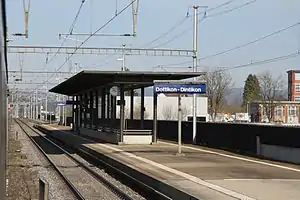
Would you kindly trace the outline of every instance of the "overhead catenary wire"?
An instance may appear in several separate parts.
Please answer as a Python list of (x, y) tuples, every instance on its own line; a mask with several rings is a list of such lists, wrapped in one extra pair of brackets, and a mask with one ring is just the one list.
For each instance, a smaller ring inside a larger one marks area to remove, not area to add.
[[(219, 69), (214, 71), (224, 71), (236, 69), (243, 68), (252, 67), (250, 66), (255, 66), (272, 63), (281, 61), (290, 59), (296, 57), (300, 56), (300, 52), (299, 50), (297, 51), (289, 54), (276, 57), (266, 59), (258, 61), (253, 62), (252, 60), (250, 63), (249, 63), (238, 65), (230, 67), (219, 67)], [(169, 67), (172, 68), (182, 69), (185, 68), (191, 68), (189, 67)], [(159, 67), (162, 68), (167, 68), (160, 65)], [(213, 67), (214, 66), (210, 66), (208, 67)], [(205, 66), (207, 67), (209, 66)]]
[(217, 13), (210, 15), (206, 16), (209, 18), (209, 17), (213, 17), (229, 13), (230, 12), (238, 10), (243, 8), (247, 6), (256, 2), (258, 0), (253, 0), (248, 2), (247, 2), (243, 4), (227, 10)]
[(244, 44), (240, 45), (237, 46), (227, 50), (221, 52), (206, 56), (199, 58), (199, 60), (202, 60), (217, 56), (228, 53), (232, 51), (233, 51), (246, 47), (250, 45), (258, 42), (280, 33), (288, 30), (295, 27), (300, 25), (300, 21), (289, 26), (278, 30), (267, 35), (260, 37), (259, 38)]
[[(295, 27), (300, 25), (300, 22), (298, 22), (291, 25), (281, 29), (275, 31), (271, 33), (264, 36), (263, 36), (251, 41), (237, 46), (220, 52), (202, 57), (197, 60), (201, 61), (210, 58), (225, 54), (236, 50), (244, 48), (248, 46), (256, 43), (260, 41), (264, 40), (268, 38), (276, 35), (280, 33), (288, 30)], [(160, 65), (164, 67), (173, 66), (177, 66), (190, 63), (193, 61), (184, 61), (179, 63), (175, 63), (163, 65)]]
[[(104, 28), (109, 24), (117, 17), (130, 7), (136, 0), (133, 0), (122, 9), (112, 17), (105, 23), (99, 28), (95, 31), (76, 47), (74, 51), (70, 54), (63, 64), (56, 70), (55, 71), (57, 72), (67, 63), (70, 58), (74, 56), (78, 49), (84, 44), (93, 36), (103, 29)], [(43, 84), (44, 84), (50, 80), (52, 77), (53, 79), (54, 74), (52, 74), (50, 78), (46, 80)]]
[[(235, 11), (245, 7), (255, 2), (256, 2), (256, 0), (252, 0), (252, 1), (244, 3), (245, 4), (240, 5), (230, 9), (216, 14), (208, 15), (207, 16), (207, 12), (212, 11), (214, 8), (207, 10), (198, 14), (198, 15), (202, 13), (203, 15), (204, 13), (204, 17), (197, 21), (199, 22), (197, 23), (201, 23), (204, 19), (219, 16), (223, 14), (227, 14), (227, 13)], [(175, 40), (176, 39), (181, 37), (187, 33), (191, 30), (192, 30), (192, 27), (189, 28), (183, 31), (179, 34), (176, 35), (170, 39), (165, 42), (162, 43), (155, 46), (156, 47), (164, 45), (169, 43)], [(221, 5), (224, 6), (224, 4)]]
[(168, 35), (168, 34), (172, 32), (185, 22), (188, 18), (188, 16), (182, 19), (177, 23), (173, 26), (167, 31), (155, 39), (147, 43), (140, 46), (139, 48), (151, 45), (152, 44), (164, 37)]
[(61, 69), (70, 58), (71, 57), (75, 54), (78, 49), (84, 44), (93, 36), (103, 29), (104, 28), (109, 24), (118, 16), (131, 6), (136, 0), (133, 0), (132, 2), (128, 4), (121, 10), (117, 13), (110, 19), (98, 29), (84, 40), (80, 45), (75, 48), (74, 52), (70, 53), (72, 54), (68, 56), (68, 59), (56, 70), (59, 71)]
[[(206, 11), (211, 11), (211, 10), (219, 8), (230, 3), (234, 1), (235, 1), (237, 0), (233, 0), (226, 2), (214, 8), (209, 9)], [(64, 66), (66, 62), (60, 67), (59, 68), (59, 69)], [(73, 56), (73, 54), (71, 54), (71, 56), (69, 58)], [(131, 1), (131, 4), (129, 6), (133, 3)], [(232, 9), (230, 10), (235, 10), (233, 9)], [(74, 25), (74, 24), (75, 23), (71, 24)], [(72, 29), (71, 29), (69, 30), (74, 30)], [(47, 79), (46, 83), (48, 81)], [(49, 63), (51, 60), (48, 62)], [(50, 79), (52, 78), (51, 76)]]
[[(200, 23), (205, 19), (207, 15), (205, 14), (209, 11), (212, 11), (219, 8), (238, 0), (231, 0), (217, 6), (198, 13), (198, 15), (203, 14), (204, 14), (203, 19), (202, 17), (199, 21), (198, 19), (198, 23)], [(251, 4), (255, 2), (257, 0), (252, 0), (254, 1), (247, 2), (239, 6), (237, 6), (229, 10), (227, 10), (221, 13), (216, 13), (218, 14), (214, 16), (218, 16), (222, 14), (226, 14), (233, 11), (240, 9)], [(190, 28), (185, 30), (179, 34), (165, 42), (161, 44), (157, 45), (151, 48), (154, 48), (167, 44), (184, 35), (193, 28)], [(168, 32), (167, 32), (160, 37), (146, 44), (150, 44), (158, 40), (168, 34)], [(190, 17), (188, 13), (186, 17), (178, 24), (176, 25), (179, 25), (185, 21), (186, 19)], [(176, 26), (174, 26), (168, 31), (172, 31), (176, 29)], [(190, 61), (185, 61), (187, 62), (179, 63), (181, 64), (190, 63)], [(107, 61), (105, 65), (108, 64)], [(100, 65), (96, 65), (94, 66), (98, 66)], [(166, 65), (161, 65), (164, 66)], [(210, 16), (212, 16), (211, 14)]]
[(69, 30), (69, 35), (65, 36), (63, 41), (56, 53), (48, 60), (47, 64), (49, 63), (57, 56), (61, 49), (64, 45), (66, 41), (70, 34), (71, 36), (72, 34), (76, 24), (76, 22), (79, 16), (83, 6), (85, 2), (85, 0), (82, 0), (78, 10), (77, 11), (77, 12), (74, 19), (73, 20), (71, 26)]
[(75, 27), (76, 23), (76, 22), (78, 18), (82, 8), (85, 1), (86, 0), (82, 0), (81, 4), (76, 15), (70, 30), (69, 31), (71, 36)]
[[(225, 2), (216, 6), (212, 8), (207, 9), (207, 10), (205, 11), (210, 12), (214, 10), (218, 9), (222, 7), (230, 4), (236, 1), (239, 1), (237, 0), (231, 0), (226, 2)], [(203, 12), (201, 12), (198, 14), (203, 14)]]
[[(203, 14), (204, 14), (203, 18), (199, 19), (197, 23), (201, 23), (206, 17), (207, 12), (209, 12), (215, 10), (231, 3), (238, 0), (231, 0), (217, 6), (198, 13), (198, 15)], [(155, 48), (161, 46), (162, 46), (171, 42), (180, 37), (181, 37), (191, 30), (193, 29), (191, 28), (187, 28), (189, 29), (186, 29), (182, 32), (165, 42), (161, 44), (159, 44), (151, 48)], [(169, 32), (171, 32), (176, 29), (176, 27), (180, 25), (182, 23), (188, 18), (191, 16), (187, 15), (182, 21), (174, 26), (167, 32), (165, 33), (161, 36), (152, 41), (147, 43), (146, 45), (152, 44), (152, 43), (169, 34)], [(227, 14), (228, 13), (242, 8), (255, 2), (256, 0), (248, 2), (247, 2), (239, 6), (237, 6), (229, 10), (223, 12), (223, 14)], [(189, 63), (192, 61), (184, 61), (186, 62), (179, 63), (176, 65), (187, 64), (185, 63)], [(171, 65), (161, 65), (164, 66), (170, 66), (174, 64), (169, 64)], [(218, 16), (222, 14), (219, 14), (215, 16)], [(108, 64), (107, 62), (106, 64)]]
[[(231, 0), (229, 1), (228, 1), (219, 5), (218, 5), (215, 7), (208, 9), (206, 10), (208, 11), (212, 11), (218, 9), (235, 1), (238, 1), (236, 0)], [(186, 33), (182, 33), (178, 36), (175, 36), (175, 38), (171, 39), (164, 43), (165, 44), (169, 43), (181, 36), (185, 34)], [(175, 28), (180, 24), (177, 24), (177, 26), (175, 26), (168, 31), (170, 32), (172, 31), (175, 30)], [(198, 13), (200, 14), (206, 14), (206, 11), (202, 12)], [(188, 18), (183, 18), (185, 19), (180, 22), (181, 23), (182, 23)], [(134, 3), (134, 1), (130, 3), (128, 7), (133, 3)], [(232, 9), (230, 10), (232, 11), (236, 9), (234, 8)], [(199, 20), (200, 23), (203, 19), (200, 19), (202, 20)], [(70, 31), (73, 30), (72, 28)], [(169, 33), (164, 34), (166, 35)], [(118, 14), (117, 12), (116, 16)], [(71, 56), (73, 55), (72, 53)], [(63, 64), (64, 65), (66, 62)], [(159, 46), (161, 46), (160, 44)]]
[[(193, 29), (190, 28), (186, 29), (172, 38), (163, 43), (156, 45), (150, 48), (156, 48), (170, 43), (178, 38), (182, 37), (184, 35), (190, 31), (191, 30)], [(205, 13), (202, 19), (197, 22), (200, 23), (205, 19)]]
[(298, 52), (288, 54), (286, 55), (281, 56), (267, 59), (259, 61), (247, 63), (248, 64), (244, 64), (231, 67), (226, 67), (222, 69), (217, 70), (220, 71), (224, 71), (236, 69), (249, 67), (252, 66), (256, 66), (264, 64), (272, 63), (289, 59), (300, 56), (300, 51), (296, 51)]
[[(159, 36), (155, 39), (140, 46), (141, 47), (149, 46), (150, 45), (161, 39), (169, 34), (181, 26), (185, 21), (191, 17), (189, 14), (189, 12), (188, 11), (186, 17), (182, 18), (180, 21), (173, 25), (170, 29), (161, 35)], [(231, 0), (226, 2), (209, 9), (208, 9), (204, 12), (201, 12), (197, 14), (200, 15), (205, 13), (205, 12), (209, 12), (220, 8), (231, 3), (235, 1), (238, 1), (236, 0)]]

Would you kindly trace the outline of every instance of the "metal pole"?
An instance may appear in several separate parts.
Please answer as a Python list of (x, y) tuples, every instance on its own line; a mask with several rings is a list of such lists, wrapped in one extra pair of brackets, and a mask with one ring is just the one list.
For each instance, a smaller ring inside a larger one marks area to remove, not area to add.
[[(48, 117), (48, 85), (46, 81), (46, 94), (45, 109), (45, 115), (46, 117), (45, 118), (46, 123), (48, 120), (47, 115)], [(48, 73), (46, 76), (48, 77)], [(48, 78), (47, 79), (48, 81)]]
[(65, 107), (63, 105), (62, 108), (62, 123), (63, 127), (65, 122), (64, 121), (64, 111)]
[(17, 105), (17, 92), (16, 90), (15, 98), (15, 102), (14, 109), (15, 107), (14, 112), (14, 116), (17, 117), (16, 115)]
[(124, 119), (125, 118), (124, 113), (125, 104), (124, 89), (124, 85), (120, 85), (120, 99), (121, 103), (120, 108), (120, 143), (123, 143), (123, 138), (124, 140), (123, 136), (125, 124), (123, 123), (125, 122)]
[(33, 119), (33, 115), (32, 102), (32, 96), (30, 96), (30, 119)]
[(34, 101), (33, 103), (34, 98), (33, 100), (34, 97), (32, 95), (31, 100), (31, 119), (34, 119)]
[[(193, 46), (194, 53), (193, 60), (193, 72), (197, 72), (197, 63), (198, 45), (198, 10), (199, 6), (193, 6), (194, 10), (194, 29)], [(197, 128), (196, 124), (197, 112), (197, 101), (196, 94), (193, 94), (193, 141), (194, 145), (196, 142), (196, 138)], [(196, 77), (194, 77), (194, 81), (196, 81)]]
[[(61, 121), (61, 106), (58, 106), (58, 112), (59, 120), (59, 124)], [(58, 94), (58, 102), (60, 102), (60, 94)]]
[(154, 93), (153, 98), (154, 98), (153, 101), (153, 138), (152, 142), (155, 143), (157, 142), (157, 93)]
[(18, 91), (16, 91), (16, 99), (15, 103), (16, 101), (15, 105), (16, 103), (15, 108), (15, 116), (17, 119), (18, 115)]
[(51, 125), (52, 119), (52, 112), (50, 111), (49, 113), (50, 117), (49, 122)]
[(48, 105), (47, 107), (48, 103), (48, 91), (46, 94), (45, 108), (45, 120), (47, 123), (48, 118), (47, 120), (48, 112)]
[(123, 47), (122, 56), (122, 67), (121, 71), (125, 71), (125, 46), (127, 45), (123, 44), (122, 47)]
[(140, 128), (143, 129), (144, 129), (144, 119), (145, 117), (144, 118), (145, 113), (144, 115), (145, 103), (145, 89), (143, 86), (141, 89), (141, 108), (140, 117), (141, 123)]
[(17, 107), (16, 116), (19, 117), (19, 94), (17, 92), (17, 100), (16, 98), (17, 102)]
[[(63, 104), (62, 109), (62, 124), (64, 127), (65, 123), (65, 107)], [(62, 103), (64, 100), (64, 96), (62, 96)]]
[[(67, 115), (66, 111), (67, 113), (67, 108), (65, 104), (64, 107), (64, 123), (66, 127), (67, 125), (67, 116), (66, 113)], [(65, 97), (64, 100), (64, 102), (68, 99)]]
[(181, 111), (181, 94), (178, 94), (178, 155), (181, 155), (182, 151), (181, 153), (181, 130), (182, 132), (181, 127), (181, 119), (182, 121), (181, 116), (182, 118)]
[(15, 107), (14, 102), (14, 96), (13, 92), (11, 93), (12, 99), (11, 97), (11, 102), (13, 106), (11, 112), (12, 117), (13, 117), (13, 113), (15, 108), (13, 107)]
[(29, 96), (28, 108), (27, 113), (28, 111), (28, 117), (30, 120), (31, 116), (31, 96)]
[(37, 96), (36, 101), (36, 106), (37, 112), (36, 119), (39, 120), (39, 115), (40, 111), (39, 107), (40, 109), (38, 98), (38, 91), (36, 95)]
[(35, 119), (36, 121), (38, 117), (37, 112), (38, 114), (38, 109), (37, 105), (38, 107), (37, 102), (37, 91), (36, 89), (35, 100)]

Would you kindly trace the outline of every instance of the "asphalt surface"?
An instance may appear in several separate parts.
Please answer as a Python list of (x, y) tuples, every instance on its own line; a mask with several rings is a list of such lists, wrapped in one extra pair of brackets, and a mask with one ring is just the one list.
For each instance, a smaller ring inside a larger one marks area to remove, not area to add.
[(91, 143), (84, 141), (83, 143), (90, 148), (117, 160), (152, 177), (189, 193), (202, 199), (247, 199), (252, 200), (256, 199), (263, 200), (282, 200), (280, 199), (296, 200), (300, 199), (300, 166), (282, 163), (278, 163), (226, 153), (211, 149), (206, 149), (199, 147), (183, 147), (182, 150), (185, 155), (177, 156), (177, 146), (173, 144), (161, 142), (153, 145), (123, 145), (103, 144), (95, 142)]

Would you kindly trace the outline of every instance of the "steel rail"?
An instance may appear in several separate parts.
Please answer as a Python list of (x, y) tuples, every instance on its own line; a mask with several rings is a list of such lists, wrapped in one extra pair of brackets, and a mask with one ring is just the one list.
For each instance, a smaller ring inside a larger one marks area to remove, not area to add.
[(106, 186), (108, 189), (121, 198), (125, 200), (133, 200), (135, 199), (131, 197), (120, 189), (104, 178), (97, 173), (92, 170), (87, 166), (77, 159), (75, 158), (64, 149), (51, 140), (42, 135), (33, 128), (24, 122), (21, 122), (25, 125), (32, 131), (34, 132), (62, 151), (72, 160), (90, 174), (96, 179)]
[(76, 188), (68, 179), (57, 166), (51, 159), (47, 154), (39, 145), (29, 134), (21, 124), (22, 122), (25, 126), (26, 125), (25, 123), (21, 121), (15, 120), (15, 121), (19, 126), (22, 130), (29, 138), (33, 143), (41, 152), (43, 154), (53, 167), (59, 174), (68, 186), (72, 192), (76, 197), (76, 198), (81, 200), (85, 200), (85, 199), (81, 194)]
[[(113, 173), (125, 178), (129, 182), (130, 186), (132, 184), (141, 189), (143, 194), (145, 194), (148, 198), (146, 199), (155, 199), (168, 200), (172, 200), (172, 198), (146, 184), (143, 182), (121, 170), (96, 156), (89, 152), (88, 149), (83, 148), (79, 148), (78, 151), (79, 152), (85, 156), (88, 157), (98, 164), (105, 166), (108, 170), (113, 172)], [(44, 129), (38, 126), (39, 127), (35, 128), (42, 132), (46, 133)], [(36, 122), (35, 120), (32, 120), (32, 122), (37, 124), (41, 124), (40, 122)], [(88, 138), (82, 137), (86, 140)]]

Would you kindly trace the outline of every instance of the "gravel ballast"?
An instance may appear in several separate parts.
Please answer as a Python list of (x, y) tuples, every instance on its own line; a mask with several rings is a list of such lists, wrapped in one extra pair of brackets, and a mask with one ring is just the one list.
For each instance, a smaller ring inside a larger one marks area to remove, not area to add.
[[(104, 171), (103, 166), (99, 165), (95, 166), (95, 165), (89, 162), (83, 158), (79, 155), (75, 153), (74, 152), (72, 149), (64, 147), (65, 151), (66, 150), (74, 157), (86, 166), (87, 166), (103, 178), (117, 187), (128, 195), (134, 199), (139, 200), (145, 200), (145, 198), (131, 188), (121, 182), (114, 177)], [(44, 136), (46, 136), (47, 135), (39, 131), (39, 133), (43, 135)], [(57, 142), (60, 146), (61, 144), (62, 143), (57, 141)]]
[[(27, 158), (23, 161), (22, 166), (26, 165), (24, 173), (31, 178), (28, 178), (32, 181), (24, 180), (23, 187), (13, 187), (14, 183), (10, 183), (10, 193), (15, 193), (15, 189), (22, 188), (19, 192), (23, 192), (23, 196), (17, 195), (9, 199), (18, 199), (17, 196), (21, 199), (38, 199), (38, 183), (40, 178), (47, 181), (49, 184), (49, 199), (76, 199), (71, 192), (69, 188), (39, 150), (35, 147), (33, 143), (21, 129), (18, 124), (14, 122), (13, 125), (13, 129), (11, 136), (15, 142), (19, 143), (22, 154)], [(50, 144), (35, 133), (29, 131), (30, 135), (32, 135), (34, 140), (41, 145), (43, 149), (58, 166), (62, 172), (77, 189), (86, 199), (120, 199), (120, 198), (94, 177), (84, 170), (70, 159), (63, 155), (61, 151), (55, 148)], [(129, 187), (117, 180), (117, 178), (110, 175), (100, 166), (96, 166), (90, 163), (70, 149), (67, 149), (69, 153), (82, 163), (106, 180), (134, 199), (141, 200), (146, 199)], [(15, 132), (18, 132), (18, 139), (13, 138), (15, 136)], [(38, 131), (42, 135), (47, 136), (39, 131)], [(15, 175), (15, 177), (20, 177), (20, 175)]]
[[(49, 163), (39, 151), (32, 143), (28, 137), (24, 134), (17, 124), (13, 122), (11, 125), (11, 130), (8, 135), (9, 141), (8, 147), (9, 151), (8, 156), (9, 157), (8, 164), (8, 199), (16, 200), (17, 199), (38, 199), (38, 184), (40, 178), (48, 182), (49, 186), (49, 199), (57, 200), (58, 199), (71, 200), (75, 199), (64, 182), (61, 179), (55, 171), (51, 168)], [(16, 132), (18, 132), (18, 138), (16, 138)]]
[[(92, 164), (83, 158), (79, 155), (75, 153), (69, 148), (64, 147), (64, 149), (68, 151), (72, 156), (78, 160), (83, 164), (88, 167), (99, 175), (106, 180), (112, 183), (128, 195), (133, 198), (137, 200), (144, 200), (145, 198), (129, 187), (125, 185), (107, 173), (105, 171), (102, 167), (103, 166), (96, 166)], [(82, 181), (81, 184), (85, 185), (86, 191), (89, 187), (90, 190), (94, 190), (94, 191), (99, 189), (98, 187), (94, 187), (98, 184), (94, 182), (93, 187), (84, 180), (87, 178), (83, 177), (82, 177)], [(104, 199), (116, 199), (108, 195), (111, 192), (103, 191), (103, 195), (104, 195), (104, 193), (107, 198)], [(64, 163), (65, 166), (73, 167), (75, 166), (70, 163)], [(39, 133), (43, 135), (44, 136), (46, 136), (47, 135), (39, 131)], [(59, 141), (58, 143), (60, 145), (61, 145)], [(81, 177), (81, 176), (77, 176), (80, 177)]]

